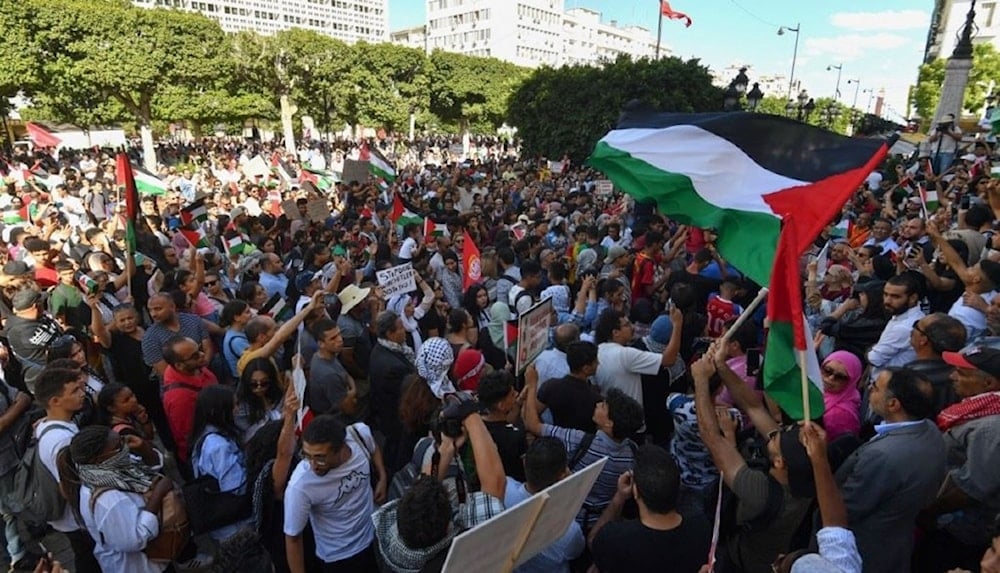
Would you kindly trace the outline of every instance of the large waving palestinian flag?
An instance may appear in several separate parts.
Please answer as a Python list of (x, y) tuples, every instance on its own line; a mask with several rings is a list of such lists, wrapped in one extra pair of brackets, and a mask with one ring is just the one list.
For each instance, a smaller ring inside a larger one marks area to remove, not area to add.
[[(606, 174), (614, 183), (639, 201), (654, 201), (661, 212), (675, 220), (702, 228), (715, 227), (719, 230), (718, 248), (721, 255), (758, 284), (772, 284), (772, 267), (782, 285), (772, 285), (769, 312), (772, 322), (765, 362), (765, 388), (791, 416), (801, 416), (800, 370), (795, 350), (804, 350), (806, 342), (800, 297), (776, 296), (799, 282), (797, 264), (792, 264), (835, 216), (865, 178), (883, 160), (889, 144), (882, 140), (848, 138), (783, 117), (749, 113), (679, 114), (626, 111), (617, 127), (600, 140), (588, 163)], [(775, 260), (783, 219), (794, 214), (794, 226), (783, 241), (783, 257)], [(822, 412), (821, 392), (815, 387), (809, 390), (812, 413)], [(811, 367), (813, 383), (820, 381)]]

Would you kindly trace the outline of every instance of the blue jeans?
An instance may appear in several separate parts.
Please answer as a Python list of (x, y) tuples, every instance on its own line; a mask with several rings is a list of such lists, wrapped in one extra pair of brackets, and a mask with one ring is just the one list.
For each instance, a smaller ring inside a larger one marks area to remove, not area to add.
[(21, 541), (18, 531), (16, 519), (7, 506), (5, 502), (8, 493), (13, 490), (13, 486), (15, 471), (11, 471), (5, 475), (0, 477), (0, 510), (4, 523), (5, 536), (7, 544), (6, 547), (11, 563), (15, 563), (25, 556), (26, 551)]
[(934, 157), (934, 172), (936, 175), (940, 175), (950, 167), (954, 161), (955, 156), (955, 152), (939, 152)]

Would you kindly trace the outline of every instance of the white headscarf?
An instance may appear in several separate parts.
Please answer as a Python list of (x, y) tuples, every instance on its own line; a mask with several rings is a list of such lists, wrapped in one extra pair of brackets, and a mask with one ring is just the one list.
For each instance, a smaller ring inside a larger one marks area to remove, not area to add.
[(387, 309), (393, 311), (399, 316), (406, 331), (411, 335), (413, 342), (413, 349), (418, 355), (422, 346), (422, 341), (418, 321), (416, 316), (406, 316), (405, 307), (411, 302), (412, 298), (409, 294), (401, 293), (390, 298), (387, 305)]

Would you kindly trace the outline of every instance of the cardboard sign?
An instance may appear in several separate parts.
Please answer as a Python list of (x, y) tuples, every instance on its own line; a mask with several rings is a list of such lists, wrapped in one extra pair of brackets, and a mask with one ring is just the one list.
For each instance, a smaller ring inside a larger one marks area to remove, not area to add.
[(462, 143), (456, 143), (449, 146), (449, 153), (455, 157), (460, 158), (464, 156), (464, 147)]
[(287, 219), (292, 220), (299, 219), (300, 217), (299, 211), (295, 200), (286, 200), (281, 202), (281, 210), (285, 215)]
[(589, 492), (609, 458), (605, 457), (511, 508), (507, 508), (503, 513), (457, 536), (453, 541), (442, 572), (451, 573), (470, 571), (497, 571), (510, 572), (514, 567), (527, 561), (563, 536), (579, 511)]
[(416, 275), (411, 263), (407, 263), (382, 270), (376, 272), (377, 281), (383, 292), (384, 298), (387, 300), (396, 294), (407, 293), (416, 289)]
[(344, 160), (343, 172), (341, 177), (342, 181), (349, 183), (355, 181), (362, 183), (366, 182), (369, 178), (368, 163), (363, 161), (348, 159)]
[(315, 199), (307, 202), (307, 213), (310, 220), (314, 222), (325, 222), (330, 215), (330, 209), (326, 199)]
[(518, 326), (516, 366), (517, 372), (521, 373), (542, 352), (547, 348), (549, 340), (549, 329), (552, 325), (552, 299), (548, 298), (532, 307), (520, 315), (518, 319)]
[(611, 195), (613, 192), (613, 183), (609, 180), (597, 180), (596, 183), (596, 194), (603, 196)]
[(549, 161), (548, 167), (552, 174), (562, 174), (563, 171), (566, 164), (562, 161)]

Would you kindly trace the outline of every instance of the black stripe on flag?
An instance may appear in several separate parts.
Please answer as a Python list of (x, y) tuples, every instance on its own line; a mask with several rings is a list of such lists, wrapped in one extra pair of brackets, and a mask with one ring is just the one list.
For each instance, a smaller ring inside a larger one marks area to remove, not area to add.
[(692, 125), (719, 136), (738, 147), (759, 165), (776, 174), (808, 182), (816, 182), (831, 176), (864, 166), (886, 141), (880, 139), (847, 137), (788, 118), (773, 115), (745, 112), (689, 114), (679, 113), (653, 113), (645, 111), (624, 111), (616, 129), (659, 129), (683, 125)]

